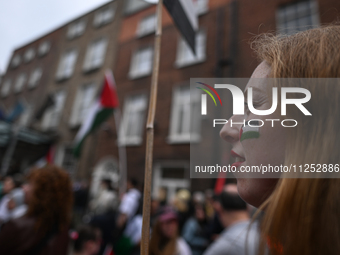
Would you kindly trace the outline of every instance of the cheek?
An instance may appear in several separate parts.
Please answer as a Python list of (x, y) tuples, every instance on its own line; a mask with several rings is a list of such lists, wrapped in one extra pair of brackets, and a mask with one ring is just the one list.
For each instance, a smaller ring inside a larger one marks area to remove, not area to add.
[(279, 179), (264, 179), (254, 178), (252, 179), (239, 179), (237, 180), (237, 184), (238, 192), (241, 198), (248, 203), (253, 206), (258, 207), (268, 198), (273, 191)]
[(271, 127), (271, 122), (265, 121), (264, 125), (258, 129), (259, 133), (258, 137), (246, 139), (241, 142), (244, 150), (247, 165), (255, 165), (266, 164), (277, 165), (282, 164), (284, 160), (285, 140), (285, 131), (283, 127), (277, 121), (274, 125), (274, 127)]

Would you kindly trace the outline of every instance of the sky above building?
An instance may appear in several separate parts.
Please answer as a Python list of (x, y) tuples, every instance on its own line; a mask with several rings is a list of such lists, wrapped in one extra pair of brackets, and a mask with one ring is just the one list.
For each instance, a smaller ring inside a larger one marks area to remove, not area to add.
[(27, 0), (0, 0), (0, 7), (0, 73), (5, 73), (9, 59), (13, 50), (51, 31), (76, 17), (85, 13), (101, 5), (110, 1), (111, 0)]

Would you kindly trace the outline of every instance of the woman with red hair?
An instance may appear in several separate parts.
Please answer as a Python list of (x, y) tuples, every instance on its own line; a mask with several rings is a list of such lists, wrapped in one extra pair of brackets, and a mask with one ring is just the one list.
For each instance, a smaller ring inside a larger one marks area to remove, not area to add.
[(53, 165), (47, 165), (45, 167), (33, 170), (28, 177), (28, 182), (25, 186), (25, 197), (28, 208), (25, 215), (14, 220), (9, 221), (3, 228), (0, 233), (0, 254), (24, 255), (60, 255), (67, 254), (68, 246), (68, 228), (70, 223), (72, 203), (73, 202), (71, 181), (67, 173), (63, 170)]

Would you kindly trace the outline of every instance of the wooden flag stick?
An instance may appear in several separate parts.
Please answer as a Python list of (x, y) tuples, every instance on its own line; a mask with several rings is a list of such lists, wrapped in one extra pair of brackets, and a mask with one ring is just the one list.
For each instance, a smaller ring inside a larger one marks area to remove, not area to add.
[(149, 255), (150, 225), (151, 196), (152, 171), (153, 153), (154, 127), (154, 120), (156, 108), (157, 95), (158, 79), (159, 70), (160, 50), (161, 46), (162, 24), (162, 8), (163, 0), (159, 0), (157, 8), (157, 24), (155, 36), (155, 43), (153, 65), (153, 69), (151, 85), (149, 107), (146, 128), (147, 135), (146, 146), (145, 170), (144, 183), (143, 211), (142, 239), (141, 240), (141, 255)]

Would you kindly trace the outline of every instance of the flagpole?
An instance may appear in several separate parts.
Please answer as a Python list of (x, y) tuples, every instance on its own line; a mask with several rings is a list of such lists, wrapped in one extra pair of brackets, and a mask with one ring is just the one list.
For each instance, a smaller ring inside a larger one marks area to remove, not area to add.
[(153, 64), (153, 69), (151, 85), (149, 106), (147, 122), (146, 129), (146, 150), (145, 167), (144, 186), (143, 209), (143, 223), (142, 228), (141, 251), (141, 255), (149, 255), (150, 227), (150, 220), (151, 198), (152, 171), (153, 151), (154, 129), (154, 122), (156, 107), (157, 95), (158, 77), (159, 71), (160, 49), (161, 45), (162, 25), (162, 8), (163, 0), (159, 0), (157, 7), (157, 24), (155, 36), (155, 46)]
[[(126, 192), (127, 178), (127, 170), (126, 153), (126, 149), (125, 145), (121, 145), (118, 141), (118, 146), (119, 166), (119, 170), (120, 168), (119, 175), (119, 197), (121, 198), (124, 193)], [(119, 141), (120, 133), (120, 129), (121, 113), (119, 109), (120, 108), (116, 109), (115, 109), (113, 113), (115, 122), (117, 136)]]

